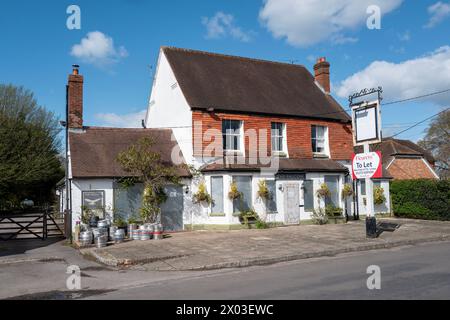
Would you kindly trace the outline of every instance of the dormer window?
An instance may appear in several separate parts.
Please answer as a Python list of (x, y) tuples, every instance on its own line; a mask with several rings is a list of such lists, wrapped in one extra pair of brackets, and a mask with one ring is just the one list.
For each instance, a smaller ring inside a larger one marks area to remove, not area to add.
[(236, 120), (223, 120), (222, 123), (223, 147), (224, 152), (238, 152), (242, 151), (242, 121)]

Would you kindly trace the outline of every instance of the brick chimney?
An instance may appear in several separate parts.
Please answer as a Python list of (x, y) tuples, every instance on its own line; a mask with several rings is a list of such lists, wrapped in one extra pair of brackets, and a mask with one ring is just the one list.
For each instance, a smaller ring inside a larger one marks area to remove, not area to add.
[(81, 129), (83, 128), (83, 80), (84, 82), (83, 76), (79, 74), (79, 65), (73, 65), (73, 72), (69, 75), (68, 80), (68, 128)]
[(328, 95), (330, 92), (330, 63), (326, 61), (326, 57), (322, 57), (317, 59), (317, 63), (314, 66), (315, 76), (315, 80), (316, 80)]

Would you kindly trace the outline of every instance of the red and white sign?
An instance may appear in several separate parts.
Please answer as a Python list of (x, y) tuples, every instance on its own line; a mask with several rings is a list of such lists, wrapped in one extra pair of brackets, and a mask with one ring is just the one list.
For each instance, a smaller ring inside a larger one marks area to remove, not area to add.
[(378, 178), (382, 178), (382, 163), (381, 152), (377, 151), (379, 152), (375, 152), (356, 154), (353, 155), (352, 164), (352, 174), (354, 181), (355, 179)]

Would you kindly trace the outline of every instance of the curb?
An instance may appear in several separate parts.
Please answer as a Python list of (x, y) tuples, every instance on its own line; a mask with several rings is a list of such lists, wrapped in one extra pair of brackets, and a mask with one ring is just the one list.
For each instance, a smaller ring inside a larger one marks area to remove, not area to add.
[(395, 242), (369, 245), (365, 245), (357, 247), (350, 247), (333, 250), (328, 250), (317, 252), (312, 252), (276, 257), (254, 259), (221, 263), (206, 265), (200, 267), (196, 267), (183, 269), (178, 269), (175, 271), (201, 271), (222, 269), (229, 268), (241, 268), (255, 266), (269, 265), (284, 262), (314, 258), (329, 256), (334, 256), (345, 253), (369, 251), (411, 245), (420, 243), (437, 242), (450, 240), (450, 235), (444, 235), (436, 237), (410, 240), (403, 240)]
[(84, 256), (88, 256), (94, 258), (98, 262), (103, 264), (107, 266), (116, 267), (127, 267), (127, 266), (143, 264), (147, 263), (151, 263), (159, 261), (164, 261), (166, 260), (190, 256), (193, 254), (185, 254), (173, 255), (161, 257), (154, 257), (138, 259), (118, 259), (108, 253), (104, 253), (100, 254), (95, 250), (91, 250), (87, 249), (89, 250), (84, 250), (79, 252)]
[(0, 261), (0, 265), (4, 265), (22, 263), (39, 262), (43, 263), (50, 262), (65, 262), (66, 260), (62, 258), (58, 257), (45, 257), (43, 258), (27, 258), (7, 259), (1, 259)]
[[(433, 237), (417, 239), (402, 240), (391, 242), (372, 244), (368, 244), (352, 247), (339, 248), (341, 249), (308, 252), (282, 256), (264, 258), (260, 258), (217, 263), (195, 267), (183, 268), (177, 269), (174, 271), (202, 271), (232, 268), (241, 268), (253, 266), (258, 266), (274, 264), (284, 262), (337, 255), (346, 253), (359, 252), (383, 249), (388, 249), (396, 247), (419, 244), (431, 242), (450, 241), (450, 235), (442, 235)], [(184, 255), (175, 255), (163, 257), (155, 257), (139, 259), (118, 259), (107, 253), (100, 254), (95, 250), (80, 250), (82, 255), (93, 257), (98, 262), (108, 266), (117, 267), (125, 267), (129, 266), (168, 260), (178, 258), (192, 256), (192, 254)]]

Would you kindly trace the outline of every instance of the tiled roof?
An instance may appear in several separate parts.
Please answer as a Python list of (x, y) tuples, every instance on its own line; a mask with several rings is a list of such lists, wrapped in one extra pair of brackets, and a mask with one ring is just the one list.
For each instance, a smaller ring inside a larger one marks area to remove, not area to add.
[[(381, 151), (384, 165), (388, 165), (394, 157), (424, 157), (429, 163), (434, 164), (435, 160), (433, 156), (430, 152), (425, 150), (413, 142), (409, 140), (405, 140), (390, 138), (385, 138), (382, 143), (371, 145), (371, 151)], [(357, 147), (359, 148), (355, 148), (356, 152), (362, 152), (362, 147)]]
[[(154, 146), (154, 151), (161, 154), (161, 160), (168, 164), (172, 164), (171, 156), (173, 148), (177, 147), (177, 142), (172, 140), (172, 131), (169, 129), (143, 129), (111, 128), (85, 127), (82, 131), (69, 133), (72, 172), (72, 176), (76, 178), (101, 178), (126, 177), (131, 175), (124, 171), (116, 160), (119, 153), (125, 150), (140, 139), (144, 137), (152, 137), (157, 142)], [(185, 170), (181, 169), (177, 172), (184, 177), (190, 174)]]
[(261, 60), (169, 47), (163, 47), (162, 49), (174, 73), (182, 91), (192, 109), (206, 110), (211, 107), (220, 112), (254, 113), (263, 114), (315, 118), (328, 119), (349, 122), (351, 119), (338, 103), (329, 95), (324, 93), (315, 83), (315, 79), (305, 66)]

